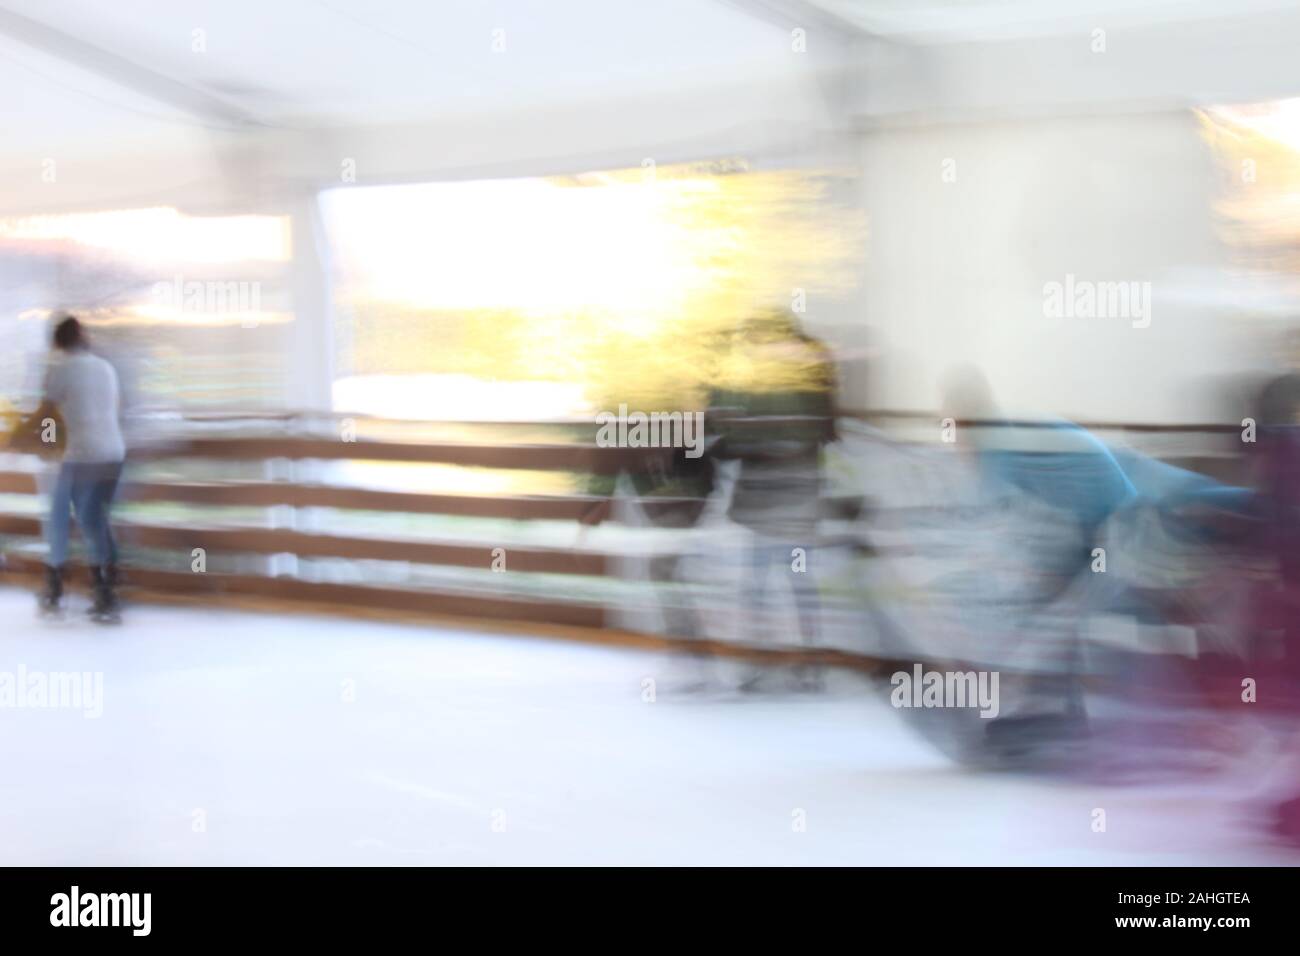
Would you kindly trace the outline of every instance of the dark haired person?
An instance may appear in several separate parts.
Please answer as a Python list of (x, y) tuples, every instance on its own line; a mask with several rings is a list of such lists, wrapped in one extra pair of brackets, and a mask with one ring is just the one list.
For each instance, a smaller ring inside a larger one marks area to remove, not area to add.
[(68, 315), (57, 322), (52, 340), (54, 344), (43, 397), (59, 411), (66, 434), (65, 453), (52, 496), (50, 517), (47, 528), (48, 547), (45, 590), (40, 599), (42, 610), (52, 612), (59, 610), (68, 550), (70, 511), (74, 511), (91, 561), (94, 591), (91, 615), (102, 622), (117, 619), (118, 609), (114, 588), (116, 573), (116, 549), (109, 525), (110, 509), (126, 454), (119, 422), (120, 392), (117, 374), (111, 363), (90, 351), (83, 327), (77, 319)]
[[(785, 571), (794, 602), (799, 636), (805, 647), (817, 646), (820, 610), (817, 585), (807, 565), (817, 545), (823, 482), (821, 460), (823, 449), (837, 439), (835, 419), (836, 371), (831, 350), (819, 340), (802, 331), (794, 314), (780, 308), (757, 312), (739, 328), (726, 375), (710, 396), (711, 431), (717, 436), (716, 457), (738, 461), (727, 517), (753, 533), (740, 597), (751, 626), (762, 632), (771, 594), (768, 581), (771, 570)], [(799, 666), (795, 675), (800, 686), (813, 691), (823, 686), (819, 668)], [(758, 689), (764, 671), (755, 667), (740, 685), (746, 691)]]

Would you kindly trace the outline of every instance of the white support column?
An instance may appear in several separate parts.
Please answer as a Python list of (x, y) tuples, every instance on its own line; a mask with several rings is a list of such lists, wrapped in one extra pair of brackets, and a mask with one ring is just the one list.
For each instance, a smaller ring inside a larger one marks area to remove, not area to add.
[(295, 410), (328, 411), (332, 409), (332, 387), (334, 375), (334, 313), (330, 256), (316, 195), (308, 192), (290, 204), (292, 258), (289, 279), (294, 319), (284, 341), (287, 354), (284, 406)]

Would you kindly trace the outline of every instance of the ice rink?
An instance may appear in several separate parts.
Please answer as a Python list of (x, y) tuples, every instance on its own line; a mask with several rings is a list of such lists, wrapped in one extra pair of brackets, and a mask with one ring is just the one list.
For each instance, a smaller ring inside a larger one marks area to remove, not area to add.
[[(1277, 745), (1245, 746), (1208, 780), (1108, 787), (963, 770), (913, 735), (881, 695), (853, 674), (835, 674), (822, 695), (773, 689), (761, 694), (675, 692), (694, 675), (687, 658), (539, 639), (356, 620), (161, 606), (130, 606), (125, 626), (105, 629), (83, 622), (76, 606), (64, 622), (39, 622), (29, 593), (0, 589), (4, 662), (10, 683), (70, 672), (102, 673), (102, 699), (53, 709), (10, 695), (1, 709), (5, 772), (0, 779), (0, 861), (6, 864), (1207, 864), (1294, 863), (1296, 857), (1268, 846), (1255, 817), (1280, 772)], [(1106, 810), (1107, 831), (1093, 832), (1096, 808)]]

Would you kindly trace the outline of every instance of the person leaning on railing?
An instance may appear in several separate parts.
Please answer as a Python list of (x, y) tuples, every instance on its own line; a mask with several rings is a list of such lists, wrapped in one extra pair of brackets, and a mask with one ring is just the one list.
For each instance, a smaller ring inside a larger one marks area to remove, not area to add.
[(20, 448), (31, 443), (35, 449), (62, 448), (62, 462), (51, 498), (47, 535), (46, 582), (39, 601), (43, 611), (54, 612), (60, 609), (69, 543), (70, 517), (74, 511), (90, 556), (94, 598), (91, 613), (97, 620), (116, 620), (118, 606), (115, 592), (117, 551), (110, 527), (110, 511), (125, 456), (125, 446), (119, 422), (120, 390), (116, 371), (108, 361), (92, 352), (80, 321), (66, 315), (57, 322), (53, 335), (53, 349), (46, 375), (41, 406), (18, 431)]

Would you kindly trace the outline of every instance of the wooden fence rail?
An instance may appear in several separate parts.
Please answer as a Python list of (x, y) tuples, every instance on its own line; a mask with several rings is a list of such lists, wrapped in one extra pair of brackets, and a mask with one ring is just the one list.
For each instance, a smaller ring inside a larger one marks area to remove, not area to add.
[[(239, 595), (300, 601), (337, 608), (370, 609), (551, 626), (608, 629), (613, 621), (612, 610), (591, 599), (572, 598), (551, 589), (544, 598), (479, 591), (328, 582), (249, 573), (195, 574), (149, 564), (128, 568), (132, 585), (172, 593)], [(609, 519), (611, 499), (600, 495), (453, 495), (267, 480), (193, 481), (131, 480), (129, 471), (120, 499), (127, 502), (256, 508), (313, 508), (521, 521), (560, 521), (594, 525)], [(553, 471), (609, 477), (635, 465), (637, 452), (585, 443), (509, 444), (390, 441), (367, 438), (353, 441), (310, 435), (193, 435), (133, 451), (134, 462), (157, 462), (172, 459), (203, 459), (229, 461), (306, 460), (417, 463), (492, 469)], [(495, 547), (465, 540), (311, 532), (288, 528), (210, 526), (199, 513), (183, 525), (132, 521), (116, 522), (117, 539), (128, 546), (189, 554), (195, 547), (222, 554), (386, 561), (489, 570)], [(617, 575), (623, 554), (593, 549), (511, 544), (507, 550), (510, 571), (605, 578)], [(41, 520), (29, 514), (0, 514), (0, 536), (33, 540), (41, 535)], [(33, 495), (38, 491), (36, 472), (0, 470), (0, 494)], [(32, 576), (40, 572), (40, 559), (31, 547), (7, 554), (7, 572)], [(820, 659), (856, 666), (870, 666), (870, 658), (828, 651), (813, 654)], [(1116, 425), (1133, 431), (1222, 432), (1220, 426), (1179, 426), (1168, 428)], [(811, 652), (793, 649), (713, 649), (723, 653), (804, 656)], [(647, 512), (680, 507), (686, 499), (664, 497), (640, 499)], [(1183, 462), (1211, 473), (1221, 472), (1224, 460), (1209, 457), (1198, 467), (1191, 458)], [(854, 506), (852, 499), (825, 502), (829, 513), (840, 514)], [(699, 650), (716, 642), (691, 642)]]

